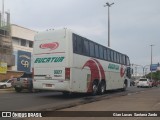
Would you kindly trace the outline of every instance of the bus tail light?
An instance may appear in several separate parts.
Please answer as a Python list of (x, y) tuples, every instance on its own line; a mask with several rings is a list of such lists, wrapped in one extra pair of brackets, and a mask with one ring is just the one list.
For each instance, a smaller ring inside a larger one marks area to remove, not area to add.
[(34, 68), (32, 68), (32, 78), (34, 78)]
[(70, 68), (65, 68), (65, 80), (70, 80)]

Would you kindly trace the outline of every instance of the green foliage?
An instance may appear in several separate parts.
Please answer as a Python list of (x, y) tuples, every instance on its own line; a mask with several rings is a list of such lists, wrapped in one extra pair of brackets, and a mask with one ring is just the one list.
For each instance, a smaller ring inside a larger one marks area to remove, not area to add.
[[(156, 80), (160, 80), (160, 71), (155, 71), (157, 72), (152, 72), (152, 79)], [(150, 79), (151, 79), (151, 73), (150, 73), (145, 76)]]

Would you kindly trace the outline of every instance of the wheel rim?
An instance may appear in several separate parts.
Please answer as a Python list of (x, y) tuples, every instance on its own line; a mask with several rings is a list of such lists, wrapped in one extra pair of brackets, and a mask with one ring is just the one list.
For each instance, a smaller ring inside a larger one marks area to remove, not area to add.
[(105, 85), (102, 85), (101, 88), (101, 93), (104, 93), (105, 89)]
[(93, 84), (93, 94), (96, 94), (97, 92), (98, 87), (97, 86), (96, 84)]

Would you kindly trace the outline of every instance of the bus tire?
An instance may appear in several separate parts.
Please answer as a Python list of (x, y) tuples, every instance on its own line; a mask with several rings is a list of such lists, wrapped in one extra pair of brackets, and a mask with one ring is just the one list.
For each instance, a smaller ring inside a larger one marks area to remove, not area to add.
[(99, 86), (98, 93), (102, 95), (103, 94), (105, 93), (106, 89), (106, 82), (104, 80), (100, 82)]
[(127, 87), (127, 80), (125, 80), (123, 86), (122, 91), (126, 91)]
[(97, 95), (98, 91), (98, 82), (95, 80), (92, 85), (92, 94), (93, 96)]

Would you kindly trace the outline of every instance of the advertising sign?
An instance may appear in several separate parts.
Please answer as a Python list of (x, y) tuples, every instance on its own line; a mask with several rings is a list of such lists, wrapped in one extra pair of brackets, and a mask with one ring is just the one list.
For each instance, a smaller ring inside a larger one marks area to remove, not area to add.
[(31, 53), (30, 52), (22, 51), (19, 50), (18, 52), (17, 59), (17, 70), (19, 71), (30, 72), (31, 70)]
[(157, 71), (159, 67), (159, 64), (153, 64), (150, 66), (150, 70), (153, 71)]
[(0, 73), (2, 74), (6, 74), (7, 70), (7, 63), (3, 62), (0, 62)]

